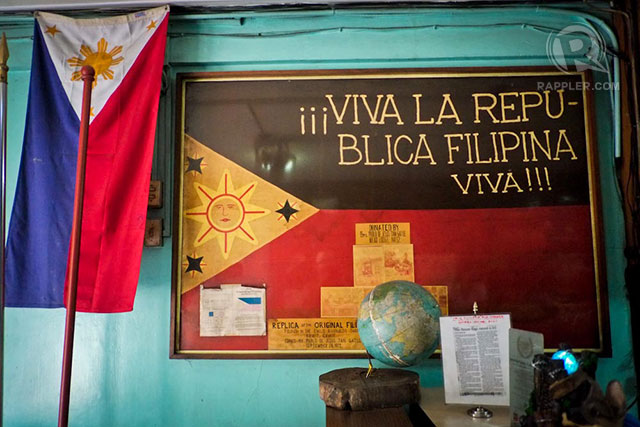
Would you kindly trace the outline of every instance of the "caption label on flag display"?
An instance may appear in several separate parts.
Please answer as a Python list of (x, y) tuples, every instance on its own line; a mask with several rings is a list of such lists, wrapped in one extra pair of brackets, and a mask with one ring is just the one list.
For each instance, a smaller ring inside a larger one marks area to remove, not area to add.
[(316, 318), (287, 318), (282, 319), (268, 319), (268, 341), (270, 350), (365, 350), (358, 335), (356, 318), (334, 318), (330, 319)]

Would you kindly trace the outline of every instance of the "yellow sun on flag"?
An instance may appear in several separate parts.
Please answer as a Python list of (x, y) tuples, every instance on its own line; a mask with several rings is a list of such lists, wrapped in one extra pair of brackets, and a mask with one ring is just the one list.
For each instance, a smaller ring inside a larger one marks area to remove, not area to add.
[[(122, 46), (115, 46), (107, 53), (108, 43), (104, 38), (101, 38), (97, 45), (97, 51), (94, 52), (90, 46), (82, 45), (80, 49), (80, 54), (85, 58), (75, 57), (67, 59), (68, 64), (73, 67), (81, 67), (87, 65), (94, 67), (96, 77), (93, 83), (94, 88), (97, 84), (98, 80), (98, 76), (102, 76), (106, 80), (110, 80), (114, 78), (114, 73), (111, 67), (118, 64), (125, 59), (121, 56), (117, 58), (114, 57), (122, 52)], [(71, 80), (76, 81), (81, 80), (81, 71), (77, 70), (72, 73)]]
[(258, 242), (249, 222), (269, 214), (269, 210), (248, 203), (256, 189), (257, 183), (253, 182), (235, 190), (228, 170), (225, 170), (216, 191), (211, 189), (201, 183), (195, 182), (194, 186), (202, 205), (186, 211), (185, 216), (202, 224), (194, 242), (194, 248), (199, 246), (214, 238), (218, 241), (223, 257), (227, 259), (231, 250), (236, 237), (256, 246)]

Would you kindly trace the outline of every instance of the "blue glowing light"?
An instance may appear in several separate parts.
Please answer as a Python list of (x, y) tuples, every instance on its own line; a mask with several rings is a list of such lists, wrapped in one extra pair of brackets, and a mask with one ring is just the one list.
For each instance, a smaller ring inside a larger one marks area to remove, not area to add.
[(570, 351), (566, 350), (560, 350), (553, 354), (552, 359), (555, 360), (564, 360), (564, 367), (568, 374), (570, 375), (576, 372), (578, 368), (579, 363), (574, 355)]

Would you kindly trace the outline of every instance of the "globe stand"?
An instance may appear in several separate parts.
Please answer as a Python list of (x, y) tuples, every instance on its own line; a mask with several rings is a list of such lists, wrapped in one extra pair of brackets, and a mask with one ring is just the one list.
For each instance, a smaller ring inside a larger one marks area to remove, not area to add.
[(419, 403), (420, 397), (419, 375), (414, 372), (396, 369), (374, 369), (367, 378), (367, 368), (342, 368), (319, 375), (320, 396), (327, 406), (343, 410), (351, 410), (355, 411), (397, 407)]

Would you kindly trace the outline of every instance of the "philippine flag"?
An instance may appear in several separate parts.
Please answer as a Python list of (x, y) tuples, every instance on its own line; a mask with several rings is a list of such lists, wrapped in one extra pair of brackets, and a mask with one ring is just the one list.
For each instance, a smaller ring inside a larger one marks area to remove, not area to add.
[(32, 67), (23, 150), (7, 244), (6, 277), (6, 305), (16, 307), (64, 307), (65, 282), (72, 218), (83, 82), (80, 77), (80, 67), (92, 65), (96, 73), (92, 96), (78, 281), (77, 310), (88, 312), (119, 312), (132, 310), (139, 275), (159, 96), (161, 85), (169, 7), (160, 7), (128, 15), (94, 19), (74, 19), (48, 13), (36, 13)]

